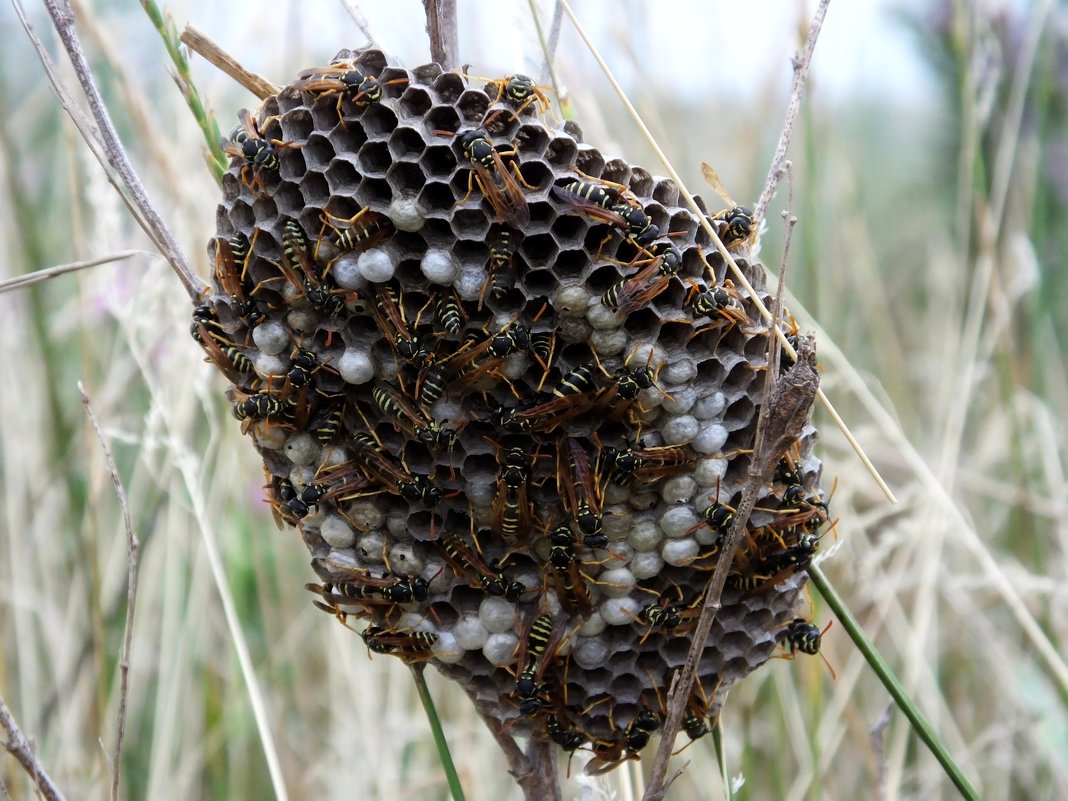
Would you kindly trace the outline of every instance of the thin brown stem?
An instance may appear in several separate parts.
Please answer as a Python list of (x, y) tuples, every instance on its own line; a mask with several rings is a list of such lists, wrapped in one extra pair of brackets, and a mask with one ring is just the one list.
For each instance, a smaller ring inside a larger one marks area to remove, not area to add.
[(793, 59), (793, 81), (785, 119), (764, 186), (755, 208), (754, 220), (757, 224), (763, 220), (777, 186), (783, 175), (783, 168), (793, 129), (797, 119), (810, 65), (816, 44), (830, 0), (821, 0), (810, 25), (804, 50), (800, 57)]
[(429, 38), (431, 58), (447, 71), (456, 67), (456, 55), (458, 51), (458, 34), (456, 0), (423, 0), (426, 17), (426, 30)]
[(515, 778), (523, 793), (526, 801), (559, 801), (561, 797), (555, 758), (556, 752), (555, 746), (544, 738), (532, 737), (525, 753), (511, 735), (502, 728), (500, 721), (494, 717), (484, 713), (479, 709), (477, 700), (471, 695), (477, 712), (502, 751), (509, 766), (509, 773)]
[(74, 25), (74, 17), (69, 5), (58, 0), (45, 0), (45, 5), (70, 59), (79, 82), (86, 96), (90, 110), (98, 128), (98, 134), (107, 162), (116, 172), (129, 193), (131, 201), (141, 214), (135, 218), (178, 276), (190, 297), (195, 300), (200, 295), (203, 285), (193, 272), (184, 254), (148, 196), (122, 144), (97, 86)]
[(181, 42), (234, 80), (261, 100), (278, 93), (280, 88), (265, 78), (246, 69), (217, 43), (194, 26), (187, 24), (180, 37)]
[(42, 797), (48, 801), (65, 801), (65, 797), (55, 784), (36, 756), (33, 746), (22, 733), (2, 697), (0, 697), (0, 729), (5, 733), (6, 739), (0, 745), (13, 756), (31, 778)]
[(119, 501), (127, 542), (128, 560), (127, 610), (124, 632), (123, 648), (119, 664), (120, 678), (116, 742), (113, 756), (111, 797), (113, 801), (117, 801), (120, 778), (121, 759), (127, 711), (130, 658), (138, 579), (138, 558), (140, 543), (134, 531), (127, 497), (110, 446), (103, 433), (92, 407), (90, 399), (82, 383), (78, 381), (78, 388), (87, 415), (100, 443), (108, 473)]
[(377, 46), (377, 41), (365, 15), (363, 14), (355, 0), (341, 0), (342, 4), (356, 25), (368, 40), (366, 45), (374, 47)]
[(0, 294), (22, 288), (72, 272), (122, 260), (141, 255), (153, 255), (146, 251), (134, 250), (127, 250), (88, 260), (64, 264), (27, 273), (0, 282)]

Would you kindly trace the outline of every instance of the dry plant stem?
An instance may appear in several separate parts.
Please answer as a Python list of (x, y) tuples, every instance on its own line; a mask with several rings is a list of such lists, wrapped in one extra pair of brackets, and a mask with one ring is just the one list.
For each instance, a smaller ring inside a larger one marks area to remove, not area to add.
[(371, 29), (367, 19), (360, 9), (357, 3), (353, 0), (341, 0), (342, 4), (356, 25), (367, 39), (367, 46), (372, 47), (377, 47), (377, 41)]
[(891, 713), (894, 707), (891, 702), (886, 708), (872, 727), (869, 734), (873, 754), (876, 764), (876, 801), (887, 801), (885, 745), (884, 732), (891, 719)]
[(86, 413), (100, 443), (108, 473), (118, 498), (126, 534), (129, 560), (128, 569), (127, 612), (124, 630), (123, 650), (119, 661), (120, 679), (116, 743), (113, 756), (111, 797), (113, 801), (117, 801), (122, 751), (125, 729), (128, 693), (131, 644), (137, 592), (139, 541), (134, 531), (127, 498), (111, 449), (101, 429), (84, 386), (79, 380), (78, 388)]
[(33, 747), (19, 729), (4, 700), (0, 696), (0, 727), (7, 737), (0, 745), (16, 759), (33, 781), (42, 797), (48, 801), (66, 801), (64, 797), (35, 755)]
[(12, 0), (12, 4), (26, 33), (38, 55), (51, 86), (61, 106), (70, 118), (103, 170), (108, 181), (115, 189), (123, 203), (137, 223), (166, 258), (192, 296), (199, 296), (205, 285), (190, 271), (187, 262), (178, 250), (179, 261), (170, 258), (164, 244), (157, 238), (153, 224), (146, 216), (145, 208), (133, 194), (124, 177), (112, 164), (108, 146), (94, 123), (86, 116), (59, 79), (56, 68), (42, 42), (28, 22), (20, 0)]
[(423, 0), (426, 17), (426, 30), (429, 38), (431, 58), (447, 71), (456, 67), (456, 55), (458, 51), (458, 38), (456, 0)]
[[(736, 283), (744, 289), (761, 315), (772, 327), (775, 335), (788, 355), (795, 358), (795, 352), (777, 325), (772, 324), (773, 318), (732, 256), (726, 248), (661, 148), (615, 78), (574, 14), (567, 0), (560, 0), (561, 4), (630, 115), (678, 188), (681, 195), (695, 214), (699, 223), (727, 264)], [(891, 504), (898, 500), (822, 390), (818, 390), (816, 396)], [(812, 28), (809, 39), (813, 47), (818, 28)], [(806, 47), (806, 53), (811, 54), (811, 47)]]
[(513, 737), (501, 728), (500, 722), (478, 710), (476, 701), (472, 695), (472, 703), (476, 705), (476, 710), (504, 754), (509, 766), (509, 772), (517, 781), (527, 801), (560, 801), (560, 790), (556, 774), (555, 749), (548, 741), (534, 737), (530, 739), (526, 753), (521, 749)]
[(754, 212), (754, 221), (757, 225), (763, 220), (778, 183), (781, 179), (792, 132), (797, 119), (811, 61), (820, 30), (822, 26), (830, 0), (821, 0), (811, 23), (804, 51), (800, 57), (793, 59), (793, 81), (785, 119), (764, 186)]
[[(783, 376), (775, 380), (769, 371), (768, 384), (774, 382), (769, 395), (761, 407), (754, 447), (741, 500), (735, 514), (735, 520), (722, 546), (715, 570), (706, 590), (701, 615), (692, 636), (692, 643), (681, 675), (668, 696), (668, 710), (650, 779), (643, 801), (662, 801), (669, 786), (662, 781), (694, 682), (697, 665), (710, 633), (735, 553), (745, 535), (748, 519), (756, 503), (759, 490), (769, 482), (776, 466), (788, 448), (797, 441), (811, 412), (819, 382), (812, 336), (805, 336), (799, 344), (797, 362)], [(775, 345), (775, 340), (769, 337), (769, 344)]]
[(237, 82), (261, 100), (279, 92), (280, 88), (265, 78), (246, 69), (217, 43), (194, 26), (187, 24), (180, 37), (180, 41)]
[(201, 292), (203, 285), (193, 272), (185, 256), (149, 198), (120, 141), (94, 79), (74, 26), (74, 20), (69, 5), (58, 0), (45, 0), (45, 5), (70, 59), (88, 101), (90, 109), (98, 127), (98, 132), (107, 161), (118, 174), (142, 216), (137, 219), (147, 234), (177, 274), (190, 297), (195, 300)]
[(127, 259), (137, 256), (149, 256), (153, 255), (146, 251), (136, 250), (128, 250), (93, 259), (65, 264), (39, 270), (9, 279), (0, 282), (0, 293), (22, 288), (72, 272)]

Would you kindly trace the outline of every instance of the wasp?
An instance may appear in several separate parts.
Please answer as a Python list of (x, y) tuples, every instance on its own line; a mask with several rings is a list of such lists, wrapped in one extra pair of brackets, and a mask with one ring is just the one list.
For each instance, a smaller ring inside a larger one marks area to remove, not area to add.
[(365, 438), (353, 437), (351, 444), (356, 453), (358, 463), (376, 481), (389, 491), (398, 494), (410, 502), (419, 502), (429, 507), (435, 506), (441, 499), (443, 494), (441, 489), (432, 485), (427, 475), (410, 473), (402, 463), (398, 466), (372, 436)]
[(641, 208), (624, 200), (618, 191), (611, 187), (600, 183), (575, 179), (561, 186), (556, 184), (551, 191), (559, 199), (568, 204), (585, 212), (589, 217), (612, 226), (622, 232), (626, 238), (640, 247), (650, 244), (660, 236), (660, 230), (645, 213)]
[(489, 258), (487, 268), (487, 277), (480, 290), (478, 309), (482, 310), (487, 292), (490, 292), (495, 299), (500, 300), (515, 286), (515, 272), (513, 268), (513, 262), (516, 245), (514, 232), (505, 225), (495, 224), (489, 231)]
[(508, 450), (504, 457), (496, 484), (496, 493), (493, 510), (500, 533), (507, 540), (513, 539), (522, 531), (526, 531), (529, 525), (530, 505), (528, 500), (527, 487), (532, 460), (524, 449), (516, 447)]
[(446, 374), (450, 377), (459, 376), (465, 387), (474, 383), (498, 366), (507, 357), (528, 348), (530, 341), (530, 331), (526, 325), (514, 322), (507, 325), (497, 333), (477, 343), (470, 340), (460, 347), (459, 351), (446, 360)]
[(272, 173), (277, 174), (279, 166), (278, 150), (303, 146), (274, 139), (268, 140), (263, 138), (250, 112), (246, 109), (241, 109), (238, 114), (239, 124), (232, 129), (228, 138), (223, 140), (221, 144), (223, 151), (228, 155), (239, 158), (245, 162), (241, 169), (241, 180), (251, 191), (256, 192), (265, 189), (264, 176)]
[(343, 407), (338, 405), (328, 405), (309, 423), (308, 430), (320, 444), (326, 445), (334, 441), (338, 435), (343, 421)]
[(528, 76), (521, 74), (515, 74), (499, 79), (489, 81), (489, 84), (496, 86), (498, 93), (494, 102), (499, 102), (503, 98), (514, 107), (513, 118), (517, 118), (534, 103), (543, 114), (551, 111), (550, 102), (544, 91), (547, 87), (536, 85), (534, 80)]
[(472, 169), (469, 178), (467, 195), (455, 205), (465, 203), (476, 185), (489, 202), (498, 219), (523, 228), (529, 221), (529, 209), (521, 186), (531, 190), (538, 189), (525, 181), (514, 159), (507, 168), (503, 157), (515, 159), (518, 154), (514, 147), (508, 150), (499, 150), (492, 144), (484, 130), (474, 129), (461, 134), (457, 134), (464, 157), (469, 161)]
[(397, 656), (409, 664), (430, 659), (433, 655), (432, 648), (438, 637), (437, 633), (421, 631), (397, 632), (372, 624), (367, 627), (361, 635), (371, 652)]
[(344, 122), (343, 105), (346, 99), (356, 108), (362, 108), (379, 103), (383, 95), (383, 86), (408, 82), (408, 78), (403, 78), (382, 82), (376, 77), (365, 73), (346, 62), (337, 62), (329, 66), (307, 69), (298, 74), (298, 79), (293, 85), (299, 90), (314, 96), (326, 97), (337, 95), (336, 110), (340, 120)]
[(300, 268), (301, 274), (298, 278), (294, 272), (287, 276), (290, 281), (303, 290), (305, 298), (313, 308), (328, 317), (334, 317), (345, 311), (345, 302), (342, 296), (345, 292), (330, 288), (325, 278), (321, 278), (313, 267), (309, 258), (307, 235), (296, 220), (289, 220), (283, 227), (282, 245), (284, 253), (290, 264)]
[(211, 305), (206, 303), (194, 305), (190, 327), (190, 334), (197, 343), (203, 343), (204, 335), (200, 327), (207, 329), (207, 334), (213, 337), (226, 337), (228, 333), (219, 320), (217, 313)]
[(446, 378), (446, 364), (442, 361), (430, 361), (420, 372), (416, 384), (416, 401), (424, 410), (437, 402), (444, 394)]
[(589, 739), (575, 728), (564, 725), (557, 714), (553, 713), (546, 716), (546, 731), (552, 741), (568, 752), (573, 752), (583, 745)]
[(519, 701), (520, 714), (529, 717), (533, 717), (552, 704), (543, 697), (545, 686), (542, 681), (545, 669), (553, 659), (557, 650), (562, 643), (562, 628), (556, 626), (552, 614), (542, 614), (533, 621), (527, 634), (519, 661), (523, 666), (517, 675), (514, 694)]
[(235, 401), (232, 405), (232, 413), (235, 418), (242, 421), (249, 420), (254, 421), (280, 417), (289, 417), (292, 413), (292, 406), (283, 402), (275, 395), (265, 392), (261, 392), (246, 396), (242, 399)]
[(702, 317), (714, 318), (719, 317), (731, 322), (738, 322), (746, 319), (745, 313), (740, 303), (731, 294), (734, 285), (728, 278), (722, 285), (703, 290), (696, 284), (692, 284), (683, 304), (684, 308), (688, 308), (695, 319)]
[(805, 535), (799, 539), (797, 543), (773, 554), (762, 562), (761, 570), (772, 574), (776, 574), (786, 571), (797, 572), (808, 568), (819, 548), (819, 537), (811, 535)]
[(550, 534), (550, 552), (549, 559), (561, 599), (565, 606), (577, 612), (582, 619), (588, 618), (593, 610), (589, 590), (585, 582), (586, 577), (580, 570), (575, 549), (575, 538), (569, 526), (561, 523)]
[(779, 633), (779, 639), (789, 648), (789, 658), (793, 658), (798, 653), (803, 653), (809, 655), (820, 655), (830, 671), (833, 679), (836, 679), (836, 672), (831, 664), (824, 655), (820, 652), (823, 636), (832, 624), (833, 620), (829, 622), (822, 630), (814, 624), (799, 617), (794, 619)]
[(560, 443), (557, 461), (557, 484), (566, 509), (583, 535), (583, 544), (590, 548), (605, 548), (609, 541), (603, 531), (601, 507), (603, 499), (602, 484), (591, 468), (588, 455), (578, 440), (569, 437)]
[(643, 268), (633, 275), (621, 278), (611, 285), (601, 298), (601, 303), (614, 311), (627, 314), (646, 305), (667, 289), (672, 276), (676, 274), (682, 262), (681, 252), (670, 243), (664, 250), (653, 259), (649, 259)]
[(214, 332), (214, 328), (210, 329), (194, 317), (193, 329), (195, 332), (194, 339), (201, 344), (210, 361), (216, 365), (233, 384), (240, 386), (245, 385), (248, 377), (254, 370), (254, 366), (249, 357), (232, 343)]
[(526, 587), (520, 582), (510, 579), (504, 571), (487, 565), (482, 558), (456, 535), (449, 534), (442, 537), (438, 542), (447, 560), (457, 574), (480, 587), (489, 595), (502, 597), (515, 604), (526, 591)]
[(393, 225), (388, 217), (375, 213), (370, 213), (370, 218), (359, 225), (355, 224), (365, 215), (370, 212), (370, 208), (366, 206), (350, 218), (338, 218), (324, 210), (319, 216), (323, 225), (317, 245), (316, 253), (326, 227), (330, 227), (334, 232), (332, 242), (340, 252), (349, 252), (368, 249), (393, 233)]
[(347, 571), (345, 581), (320, 585), (307, 583), (306, 588), (321, 595), (336, 605), (344, 605), (347, 599), (361, 602), (380, 597), (391, 604), (420, 603), (426, 602), (429, 596), (429, 586), (427, 581), (420, 577), (413, 580), (409, 578), (400, 576), (378, 578), (361, 571)]
[(290, 516), (296, 519), (301, 519), (307, 516), (313, 507), (321, 501), (331, 489), (331, 485), (323, 483), (309, 483), (298, 492), (290, 479), (284, 477), (277, 480), (276, 498), (286, 509)]
[(439, 294), (435, 309), (436, 318), (444, 331), (450, 334), (459, 334), (463, 326), (464, 317), (462, 308), (454, 290), (450, 289), (443, 289)]
[(729, 207), (714, 214), (707, 218), (725, 247), (729, 249), (748, 239), (755, 231), (753, 212), (750, 208), (738, 205), (727, 192), (716, 170), (703, 161), (700, 166), (702, 174), (707, 183), (728, 203)]
[(526, 402), (510, 409), (501, 407), (493, 419), (502, 429), (514, 433), (535, 431), (549, 433), (567, 421), (575, 418), (589, 409), (593, 402), (591, 395), (596, 389), (592, 366), (582, 365), (568, 372), (546, 398), (540, 402)]
[(411, 362), (426, 362), (430, 360), (431, 354), (416, 335), (410, 331), (403, 307), (391, 287), (382, 284), (372, 289), (374, 303), (368, 307), (380, 330), (390, 338), (391, 344), (402, 357)]
[(730, 249), (749, 238), (753, 231), (754, 222), (752, 209), (736, 205), (730, 208), (722, 210), (712, 215), (709, 220), (726, 248)]
[(611, 448), (604, 448), (601, 452), (601, 460), (611, 472), (611, 481), (623, 486), (632, 480), (650, 481), (658, 478), (675, 475), (693, 468), (697, 456), (689, 444), (640, 448), (627, 447), (622, 450)]
[(599, 775), (610, 771), (627, 759), (636, 759), (639, 751), (647, 745), (652, 733), (660, 728), (660, 718), (657, 713), (643, 708), (628, 725), (620, 738), (614, 741), (594, 741), (594, 757), (586, 766), (584, 770), (589, 775)]
[(372, 389), (372, 398), (382, 411), (390, 417), (398, 431), (405, 433), (430, 446), (451, 446), (455, 440), (455, 432), (449, 428), (445, 428), (425, 415), (410, 403), (406, 397), (391, 386), (384, 384), (376, 384)]

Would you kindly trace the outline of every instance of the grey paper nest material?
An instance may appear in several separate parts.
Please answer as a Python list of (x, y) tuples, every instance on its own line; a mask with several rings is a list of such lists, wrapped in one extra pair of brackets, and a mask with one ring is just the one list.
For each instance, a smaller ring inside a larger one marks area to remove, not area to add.
[[(541, 731), (569, 749), (588, 741), (605, 768), (638, 751), (659, 721), (670, 671), (684, 662), (693, 623), (744, 478), (764, 372), (768, 329), (725, 275), (724, 265), (672, 183), (583, 144), (578, 126), (548, 124), (541, 99), (521, 81), (481, 82), (429, 65), (405, 71), (372, 50), (340, 55), (335, 67), (309, 71), (249, 117), (232, 138), (233, 159), (217, 214), (216, 285), (194, 312), (193, 334), (232, 383), (233, 408), (262, 455), (278, 519), (299, 528), (322, 584), (312, 585), (317, 604), (362, 631), (370, 649), (411, 661), (428, 659), (471, 694), (483, 712), (521, 732)], [(807, 566), (826, 518), (810, 427), (761, 496), (704, 655), (686, 729), (700, 737), (727, 687), (762, 664), (787, 638)], [(744, 260), (751, 234), (745, 208), (712, 216), (754, 287), (763, 294), (764, 268)]]

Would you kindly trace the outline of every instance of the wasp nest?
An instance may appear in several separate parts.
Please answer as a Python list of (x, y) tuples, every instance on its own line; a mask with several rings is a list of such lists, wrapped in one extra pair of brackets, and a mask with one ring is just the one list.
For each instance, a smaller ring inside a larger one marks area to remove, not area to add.
[[(311, 585), (316, 605), (359, 629), (371, 651), (431, 662), (470, 693), (482, 712), (519, 732), (541, 732), (570, 751), (588, 744), (601, 770), (639, 752), (662, 720), (664, 686), (686, 657), (694, 624), (744, 480), (764, 375), (768, 331), (747, 297), (725, 277), (725, 266), (672, 183), (583, 144), (577, 125), (554, 125), (543, 93), (522, 75), (481, 82), (429, 65), (410, 70), (388, 65), (380, 51), (342, 52), (331, 66), (307, 71), (234, 129), (226, 148), (234, 156), (218, 211), (214, 289), (194, 311), (192, 333), (230, 381), (233, 410), (262, 455), (276, 517), (300, 530), (321, 583)], [(726, 688), (767, 660), (777, 647), (813, 651), (820, 632), (794, 616), (800, 587), (826, 517), (809, 427), (762, 492), (700, 665), (684, 728), (693, 739), (706, 733)], [(749, 210), (735, 206), (709, 217), (756, 290), (764, 294), (763, 268), (742, 258), (754, 234)]]

